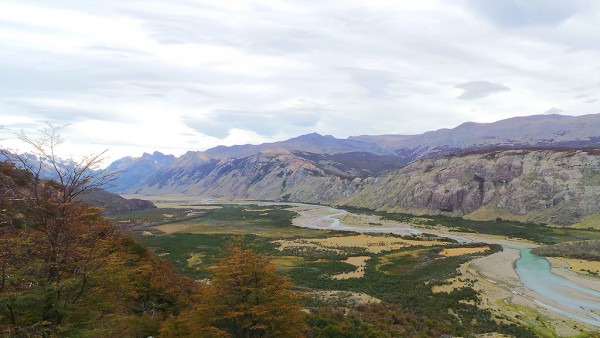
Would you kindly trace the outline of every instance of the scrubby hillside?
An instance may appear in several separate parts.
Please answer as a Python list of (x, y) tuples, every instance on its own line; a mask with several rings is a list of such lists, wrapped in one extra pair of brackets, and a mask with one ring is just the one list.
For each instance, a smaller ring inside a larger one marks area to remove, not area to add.
[(540, 247), (532, 249), (532, 252), (538, 255), (550, 257), (563, 257), (588, 260), (596, 261), (600, 261), (600, 240), (590, 240), (586, 241), (581, 241), (562, 243), (549, 246)]
[(79, 200), (85, 203), (93, 205), (101, 208), (104, 215), (108, 215), (130, 211), (149, 209), (156, 208), (156, 206), (150, 201), (135, 198), (129, 199), (124, 198), (117, 194), (111, 193), (105, 190), (97, 188), (98, 189), (92, 189), (77, 197)]
[(9, 163), (0, 162), (0, 253), (0, 335), (8, 337), (145, 337), (157, 334), (161, 322), (189, 306), (189, 295), (196, 293), (197, 287), (192, 280), (178, 275), (167, 262), (158, 258), (131, 238), (121, 233), (108, 221), (100, 216), (97, 208), (66, 198), (64, 186), (52, 181), (41, 180)]

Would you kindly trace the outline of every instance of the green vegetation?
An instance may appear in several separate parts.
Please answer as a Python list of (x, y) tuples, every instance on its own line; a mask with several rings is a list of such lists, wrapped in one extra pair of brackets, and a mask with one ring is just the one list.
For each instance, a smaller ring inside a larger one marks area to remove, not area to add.
[(287, 210), (289, 206), (272, 206), (266, 207), (254, 205), (211, 205), (212, 209), (192, 208), (188, 209), (176, 208), (161, 208), (124, 213), (109, 216), (109, 219), (118, 224), (128, 224), (135, 225), (134, 232), (147, 231), (158, 233), (233, 234), (242, 235), (254, 234), (266, 237), (275, 238), (318, 237), (334, 234), (334, 231), (321, 231), (297, 227), (292, 225), (292, 219), (297, 215), (294, 211)]
[[(304, 305), (310, 308), (309, 323), (314, 337), (356, 337), (360, 336), (389, 337), (396, 333), (412, 336), (427, 336), (444, 333), (467, 336), (473, 334), (487, 332), (500, 332), (526, 337), (535, 336), (529, 329), (507, 324), (499, 324), (493, 320), (490, 313), (477, 307), (478, 297), (473, 289), (466, 287), (447, 293), (433, 293), (431, 289), (433, 285), (446, 283), (447, 279), (457, 275), (457, 267), (478, 254), (465, 255), (445, 258), (438, 255), (443, 247), (456, 247), (471, 246), (475, 244), (461, 245), (449, 242), (442, 246), (416, 246), (375, 254), (370, 253), (362, 247), (336, 246), (335, 252), (317, 247), (292, 247), (277, 251), (273, 240), (293, 233), (295, 238), (304, 238), (300, 235), (305, 231), (312, 232), (310, 238), (331, 236), (332, 233), (302, 229), (301, 233), (291, 232), (291, 213), (284, 208), (271, 210), (254, 206), (225, 206), (221, 209), (206, 210), (202, 216), (192, 221), (206, 229), (217, 230), (222, 233), (176, 233), (139, 237), (142, 243), (169, 259), (178, 270), (194, 278), (206, 278), (210, 276), (214, 265), (222, 254), (222, 248), (232, 241), (242, 229), (244, 234), (241, 239), (245, 245), (251, 245), (256, 250), (287, 262), (282, 270), (295, 284), (303, 289), (320, 290), (341, 290), (367, 294), (383, 300), (383, 305), (355, 306), (345, 315), (338, 312), (325, 301), (320, 303), (310, 302)], [(342, 280), (333, 280), (330, 276), (355, 270), (355, 266), (342, 261), (347, 257), (358, 256), (371, 256), (363, 278), (353, 278)], [(271, 230), (268, 237), (254, 234), (258, 228)], [(196, 254), (202, 260), (191, 266), (187, 261)], [(400, 321), (394, 323), (386, 321), (391, 315)], [(339, 236), (350, 236), (354, 233), (336, 233)], [(497, 245), (486, 255), (500, 249)], [(244, 211), (248, 208), (261, 211)]]
[[(246, 235), (239, 237), (229, 234), (205, 234), (177, 233), (176, 234), (153, 236), (141, 236), (138, 239), (143, 245), (154, 250), (159, 256), (163, 256), (169, 260), (178, 271), (194, 278), (207, 278), (210, 274), (209, 268), (214, 265), (217, 259), (223, 255), (223, 248), (232, 243), (236, 238), (240, 238), (245, 244), (249, 245), (257, 252), (268, 254), (274, 254), (274, 245), (269, 242), (266, 238), (254, 235)], [(188, 261), (194, 254), (200, 254), (202, 258), (200, 262), (191, 267)]]
[(117, 224), (134, 225), (144, 225), (144, 227), (155, 225), (166, 224), (188, 220), (200, 217), (203, 211), (201, 210), (174, 208), (153, 208), (151, 209), (137, 210), (107, 215), (106, 218)]
[(600, 261), (600, 240), (591, 240), (587, 241), (581, 241), (562, 243), (549, 246), (534, 248), (532, 252), (538, 255), (550, 257), (563, 257), (594, 261)]

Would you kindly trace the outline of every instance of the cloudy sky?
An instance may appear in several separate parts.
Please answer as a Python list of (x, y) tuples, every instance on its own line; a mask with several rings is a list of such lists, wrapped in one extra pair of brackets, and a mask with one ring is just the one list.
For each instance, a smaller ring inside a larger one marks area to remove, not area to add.
[(178, 155), (188, 150), (202, 150), (215, 146), (280, 140), (312, 132), (341, 137), (364, 134), (413, 134), (435, 129), (456, 126), (465, 121), (490, 122), (514, 116), (553, 113), (579, 115), (600, 112), (600, 2), (592, 0), (456, 0), (452, 1), (346, 0), (263, 0), (259, 1), (141, 0), (4, 0), (0, 2), (0, 124), (11, 129), (2, 133), (3, 145), (15, 147), (11, 132), (22, 130), (31, 133), (49, 123), (70, 125), (62, 132), (67, 141), (64, 151), (77, 155), (109, 148), (112, 159), (156, 150)]

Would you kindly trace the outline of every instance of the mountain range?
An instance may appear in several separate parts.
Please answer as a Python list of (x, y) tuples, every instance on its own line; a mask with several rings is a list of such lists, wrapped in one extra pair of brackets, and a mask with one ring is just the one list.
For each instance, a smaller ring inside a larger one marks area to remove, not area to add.
[(314, 133), (279, 142), (256, 145), (219, 146), (205, 151), (190, 151), (179, 157), (156, 152), (136, 158), (128, 157), (116, 161), (104, 170), (121, 172), (121, 176), (110, 190), (117, 193), (138, 194), (185, 194), (217, 198), (241, 198), (292, 201), (344, 205), (416, 213), (440, 213), (482, 219), (504, 218), (560, 225), (588, 224), (600, 214), (600, 114), (582, 116), (540, 115), (512, 118), (492, 123), (464, 123), (453, 129), (442, 129), (417, 135), (365, 135), (341, 139)]

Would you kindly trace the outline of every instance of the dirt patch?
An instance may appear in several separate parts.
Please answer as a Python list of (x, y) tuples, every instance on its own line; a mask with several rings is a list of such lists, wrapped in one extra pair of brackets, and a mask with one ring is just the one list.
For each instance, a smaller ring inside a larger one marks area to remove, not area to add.
[(440, 255), (447, 257), (451, 257), (463, 255), (468, 254), (479, 253), (484, 252), (490, 249), (490, 248), (486, 246), (484, 247), (476, 247), (454, 248), (447, 248), (443, 249), (440, 253)]
[(355, 266), (357, 268), (352, 272), (342, 273), (331, 276), (332, 279), (340, 280), (354, 278), (362, 278), (365, 274), (365, 270), (368, 260), (372, 257), (368, 256), (358, 256), (352, 257), (347, 258), (344, 262)]
[(442, 292), (449, 293), (456, 289), (458, 289), (467, 286), (467, 284), (462, 278), (458, 277), (459, 278), (453, 278), (447, 281), (447, 284), (441, 285), (435, 285), (431, 288), (433, 293), (438, 293)]
[(600, 275), (600, 261), (592, 261), (576, 259), (564, 258), (559, 258), (568, 264), (571, 270), (578, 273), (597, 276)]

